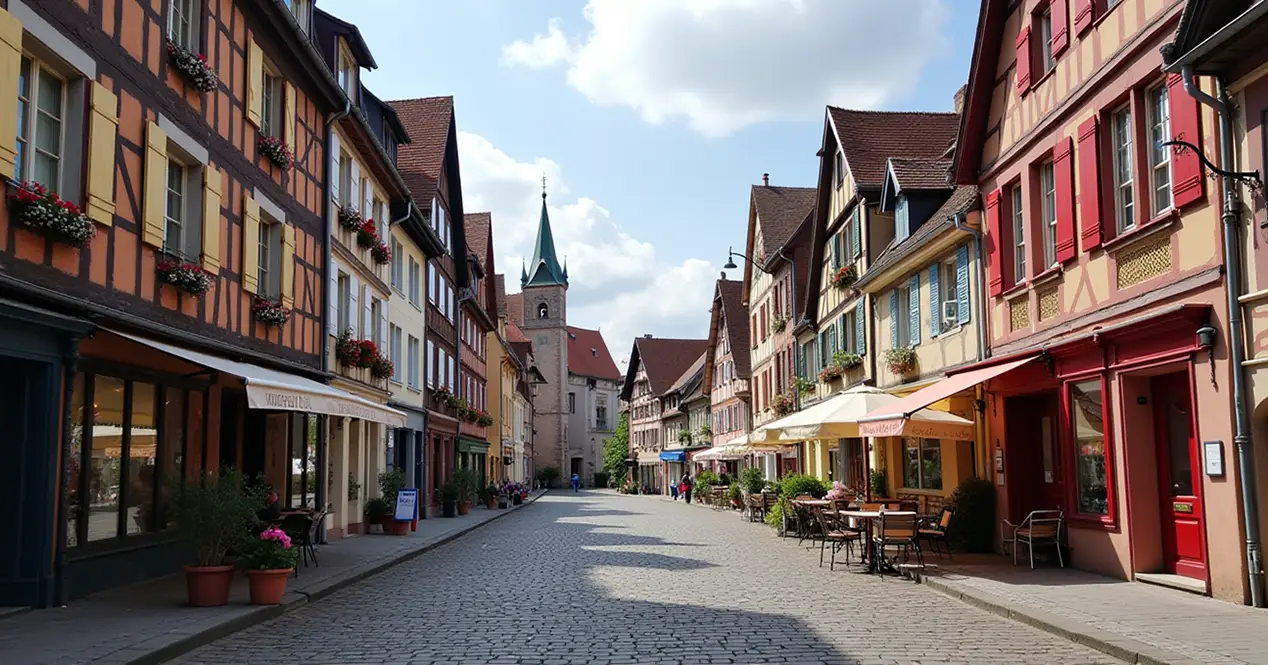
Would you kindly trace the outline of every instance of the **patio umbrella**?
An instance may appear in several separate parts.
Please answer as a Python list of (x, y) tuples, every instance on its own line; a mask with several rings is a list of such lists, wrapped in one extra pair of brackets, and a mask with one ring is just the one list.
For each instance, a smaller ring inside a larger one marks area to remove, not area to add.
[(858, 419), (872, 410), (897, 400), (898, 398), (872, 386), (860, 385), (840, 393), (829, 399), (779, 421), (779, 439), (783, 441), (797, 441), (815, 439), (858, 438)]

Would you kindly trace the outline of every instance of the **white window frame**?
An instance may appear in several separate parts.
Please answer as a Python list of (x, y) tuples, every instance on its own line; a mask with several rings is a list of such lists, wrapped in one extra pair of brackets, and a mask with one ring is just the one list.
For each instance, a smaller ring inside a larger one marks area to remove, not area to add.
[(1110, 115), (1111, 121), (1111, 144), (1114, 191), (1114, 212), (1117, 231), (1121, 233), (1136, 227), (1132, 154), (1133, 146), (1131, 109), (1128, 104), (1115, 109)]
[(426, 345), (426, 352), (425, 361), (427, 380), (427, 386), (433, 389), (436, 385), (437, 369), (438, 362), (434, 362), (433, 359), (436, 358), (436, 348), (434, 344), (431, 340), (427, 340)]
[(257, 241), (257, 291), (258, 295), (272, 299), (280, 298), (281, 285), (280, 280), (281, 245), (282, 223), (261, 211)]
[[(941, 302), (946, 302), (953, 301), (958, 303), (959, 294), (958, 291), (958, 271), (956, 261), (953, 259), (940, 263), (941, 272), (939, 285), (942, 292), (940, 295)], [(941, 318), (941, 311), (934, 313)]]
[(351, 328), (351, 277), (346, 273), (340, 272), (337, 277), (338, 301), (337, 316), (338, 330), (341, 334)]
[(409, 365), (408, 372), (408, 386), (412, 389), (418, 390), (419, 386), (419, 339), (410, 334), (407, 339), (407, 356)]
[(311, 4), (310, 0), (284, 0), (302, 31), (306, 34), (310, 32), (311, 14)]
[(261, 88), (261, 118), (260, 135), (278, 139), (282, 138), (282, 123), (283, 109), (285, 102), (284, 79), (266, 59), (263, 68), (263, 74)]
[(1052, 10), (1049, 8), (1042, 13), (1039, 18), (1040, 35), (1040, 45), (1041, 63), (1044, 74), (1052, 70), (1055, 66), (1051, 43), (1052, 37)]
[[(198, 0), (170, 0), (168, 12), (167, 39), (192, 52), (199, 52), (199, 31), (200, 21)], [(182, 30), (182, 26), (177, 23), (182, 18), (186, 20)]]
[(339, 179), (339, 199), (338, 203), (340, 207), (346, 208), (350, 207), (355, 208), (352, 202), (354, 195), (352, 191), (352, 159), (348, 154), (341, 151), (339, 159), (339, 171), (338, 175)]
[[(20, 60), (27, 70), (27, 76), (19, 77), (27, 82), (26, 96), (19, 86), (19, 115), (25, 114), (25, 118), (19, 116), (19, 127), (26, 127), (27, 137), (17, 132), (17, 180), (34, 180), (34, 161), (38, 153), (55, 159), (54, 182), (43, 184), (54, 192), (63, 192), (66, 155), (67, 120), (70, 89), (68, 79), (35, 56), (23, 53)], [(55, 120), (58, 127), (55, 155), (39, 148), (40, 139), (38, 118), (42, 115), (54, 118), (40, 108), (40, 81), (46, 77), (55, 80), (59, 85), (61, 99)]]
[(392, 245), (391, 274), (391, 285), (396, 292), (402, 293), (404, 286), (404, 258), (403, 245), (396, 238), (392, 238)]
[(1171, 209), (1174, 205), (1171, 151), (1169, 146), (1159, 146), (1160, 143), (1170, 140), (1170, 123), (1169, 90), (1164, 81), (1163, 83), (1146, 91), (1146, 107), (1150, 138), (1149, 162), (1150, 174), (1150, 200), (1153, 214), (1157, 216)]
[(1019, 183), (1011, 186), (1011, 220), (1013, 236), (1014, 253), (1013, 257), (1014, 283), (1019, 284), (1026, 280), (1026, 248), (1023, 186)]
[(910, 316), (910, 299), (912, 295), (909, 287), (904, 286), (896, 288), (897, 296), (897, 309), (890, 314), (896, 318), (898, 334), (898, 344), (897, 348), (907, 348), (911, 346)]
[(1055, 172), (1055, 163), (1050, 160), (1041, 164), (1039, 169), (1042, 216), (1043, 254), (1045, 268), (1055, 266), (1057, 262), (1056, 255), (1056, 221)]
[(357, 99), (356, 91), (357, 75), (358, 66), (355, 59), (340, 39), (337, 73), (337, 82), (339, 86), (355, 104)]
[[(165, 178), (164, 199), (164, 221), (163, 248), (165, 253), (183, 257), (185, 253), (189, 193), (188, 189), (189, 179), (186, 165), (169, 155)], [(178, 238), (173, 242), (173, 228), (176, 228)], [(173, 197), (177, 199), (177, 205), (173, 206)], [(179, 191), (173, 190), (174, 184), (179, 187)]]
[(396, 383), (401, 383), (402, 364), (401, 359), (402, 333), (402, 329), (398, 326), (394, 324), (389, 324), (389, 351), (390, 359), (393, 365), (392, 381)]
[(416, 307), (420, 307), (420, 274), (419, 265), (413, 256), (409, 257), (408, 290), (408, 297), (411, 304)]

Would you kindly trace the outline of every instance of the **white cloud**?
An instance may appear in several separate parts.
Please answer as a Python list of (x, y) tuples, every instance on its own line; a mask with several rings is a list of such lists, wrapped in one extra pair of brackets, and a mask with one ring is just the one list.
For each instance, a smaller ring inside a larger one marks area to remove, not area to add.
[(943, 0), (900, 0), (889, 2), (846, 0), (589, 0), (583, 14), (591, 29), (583, 39), (569, 40), (558, 18), (550, 20), (546, 34), (507, 45), (503, 50), (503, 64), (536, 67), (568, 63), (567, 82), (597, 105), (632, 107), (650, 124), (683, 117), (695, 131), (708, 136), (723, 136), (753, 124), (775, 120), (816, 118), (826, 103), (856, 108), (880, 108), (912, 90), (924, 65), (943, 50), (945, 42), (940, 31), (948, 13)]
[(708, 311), (719, 269), (706, 260), (692, 258), (673, 266), (660, 257), (652, 244), (631, 235), (612, 219), (611, 213), (591, 198), (571, 196), (560, 166), (550, 159), (539, 157), (531, 161), (518, 161), (479, 135), (458, 132), (465, 211), (487, 211), (492, 212), (496, 270), (505, 274), (509, 292), (518, 292), (522, 259), (532, 258), (541, 207), (541, 178), (545, 174), (549, 186), (548, 211), (558, 254), (567, 260), (570, 282), (568, 294), (568, 320), (573, 325), (601, 329), (614, 357), (619, 360), (627, 356), (634, 337), (647, 332), (658, 336), (703, 337), (708, 323)]

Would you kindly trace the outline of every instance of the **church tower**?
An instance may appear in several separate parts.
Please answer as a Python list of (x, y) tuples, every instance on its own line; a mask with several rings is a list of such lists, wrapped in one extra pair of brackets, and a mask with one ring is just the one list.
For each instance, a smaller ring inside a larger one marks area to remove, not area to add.
[(523, 332), (532, 342), (535, 362), (547, 383), (537, 387), (534, 399), (534, 426), (533, 447), (536, 471), (552, 466), (558, 469), (564, 482), (570, 472), (567, 462), (567, 440), (568, 407), (566, 400), (568, 387), (566, 293), (568, 286), (567, 268), (558, 261), (546, 203), (545, 183), (543, 178), (542, 206), (533, 257), (528, 266), (522, 268), (521, 283), (523, 295)]

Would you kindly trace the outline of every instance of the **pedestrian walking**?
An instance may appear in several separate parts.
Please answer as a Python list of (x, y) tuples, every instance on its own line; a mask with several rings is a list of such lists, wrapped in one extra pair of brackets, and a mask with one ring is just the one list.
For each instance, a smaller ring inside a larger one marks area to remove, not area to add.
[(692, 482), (689, 473), (684, 473), (681, 480), (680, 486), (680, 490), (685, 499), (685, 503), (690, 504), (692, 497)]
[(581, 482), (579, 474), (574, 473), (571, 477), (571, 482), (572, 488), (574, 492), (578, 492)]
[(679, 486), (676, 484), (671, 484), (669, 488), (671, 496), (674, 501), (677, 501), (679, 497)]

